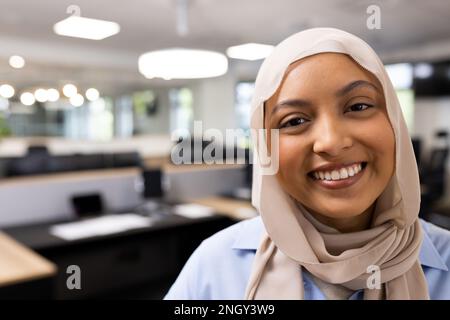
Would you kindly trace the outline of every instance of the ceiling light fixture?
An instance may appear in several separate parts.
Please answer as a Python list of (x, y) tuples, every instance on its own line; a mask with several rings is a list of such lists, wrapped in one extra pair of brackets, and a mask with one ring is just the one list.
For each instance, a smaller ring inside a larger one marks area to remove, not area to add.
[(247, 60), (251, 61), (263, 59), (267, 57), (273, 50), (275, 46), (255, 43), (248, 43), (244, 44), (230, 47), (226, 50), (228, 57), (235, 59)]
[(45, 89), (39, 88), (34, 92), (34, 96), (37, 101), (40, 102), (46, 102), (48, 99), (48, 91)]
[(10, 66), (16, 69), (20, 69), (24, 67), (25, 66), (25, 62), (24, 58), (18, 55), (14, 55), (9, 58), (9, 62)]
[(176, 0), (176, 26), (177, 34), (180, 36), (185, 36), (187, 35), (189, 31), (188, 24), (188, 0)]
[(0, 96), (4, 98), (8, 99), (14, 96), (15, 92), (15, 90), (11, 85), (7, 84), (4, 84), (0, 86)]
[(90, 88), (86, 90), (85, 94), (86, 98), (90, 101), (94, 101), (98, 99), (100, 95), (98, 90), (94, 88)]
[(53, 27), (54, 32), (59, 35), (64, 36), (74, 37), (93, 40), (101, 40), (114, 35), (120, 32), (120, 25), (114, 22), (110, 21), (101, 20), (82, 17), (80, 16), (73, 15), (65, 19), (56, 23)]
[(81, 94), (77, 94), (73, 96), (69, 98), (69, 100), (72, 105), (76, 107), (82, 106), (84, 102), (84, 98)]
[(433, 73), (433, 67), (431, 64), (427, 63), (418, 63), (414, 68), (414, 73), (415, 77), (422, 79), (425, 79), (431, 77)]
[(25, 92), (21, 94), (20, 99), (21, 103), (27, 106), (33, 105), (35, 102), (35, 98), (33, 94), (29, 92)]
[(59, 91), (53, 88), (51, 88), (47, 90), (48, 96), (48, 101), (54, 102), (58, 100), (60, 97)]
[(77, 87), (75, 85), (71, 84), (65, 84), (63, 88), (63, 94), (67, 97), (69, 98), (77, 94)]
[(167, 80), (174, 79), (194, 79), (215, 77), (220, 76), (226, 73), (228, 69), (228, 60), (224, 55), (218, 52), (202, 50), (174, 48), (150, 52), (144, 54), (139, 57), (138, 63), (138, 67), (141, 74), (150, 79), (155, 78), (162, 78)]

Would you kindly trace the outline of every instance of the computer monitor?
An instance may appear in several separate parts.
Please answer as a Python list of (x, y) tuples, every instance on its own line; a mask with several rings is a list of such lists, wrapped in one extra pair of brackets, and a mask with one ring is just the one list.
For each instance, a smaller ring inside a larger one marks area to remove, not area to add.
[(163, 188), (162, 183), (162, 171), (159, 169), (148, 169), (143, 171), (144, 191), (144, 198), (148, 199), (161, 198), (164, 196)]
[(74, 211), (78, 218), (82, 218), (84, 217), (102, 214), (104, 210), (103, 200), (101, 194), (97, 193), (92, 193), (90, 194), (81, 194), (73, 196), (71, 200)]

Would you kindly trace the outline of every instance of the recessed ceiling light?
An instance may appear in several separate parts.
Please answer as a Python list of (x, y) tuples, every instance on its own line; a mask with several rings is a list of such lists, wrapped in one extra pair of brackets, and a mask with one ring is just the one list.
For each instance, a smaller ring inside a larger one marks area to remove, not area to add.
[(27, 106), (29, 106), (35, 103), (35, 98), (33, 94), (29, 92), (25, 92), (21, 94), (20, 99), (21, 103)]
[(99, 97), (99, 91), (97, 89), (93, 88), (89, 88), (85, 93), (86, 98), (90, 101), (94, 101), (98, 99)]
[(82, 106), (84, 102), (84, 98), (81, 94), (77, 94), (73, 96), (69, 99), (69, 100), (72, 105), (76, 107)]
[(35, 99), (39, 102), (46, 102), (48, 99), (48, 93), (46, 89), (38, 88), (34, 93)]
[(48, 101), (54, 102), (58, 100), (60, 97), (59, 91), (53, 88), (51, 88), (47, 90), (48, 96)]
[(77, 87), (75, 85), (71, 84), (65, 84), (63, 88), (63, 94), (67, 97), (69, 98), (77, 94)]
[(1, 96), (8, 99), (14, 96), (15, 92), (15, 90), (11, 85), (7, 84), (4, 84), (0, 86), (0, 96)]
[(255, 43), (248, 43), (240, 45), (229, 47), (227, 50), (228, 57), (235, 59), (248, 60), (252, 61), (266, 58), (273, 50), (274, 46), (270, 45), (261, 44)]
[(9, 63), (11, 67), (18, 69), (22, 68), (25, 66), (25, 62), (24, 58), (18, 55), (14, 55), (9, 58)]
[(101, 20), (75, 16), (70, 17), (56, 23), (53, 28), (54, 32), (59, 35), (64, 36), (74, 37), (93, 40), (101, 40), (116, 34), (120, 31), (120, 27), (117, 23), (110, 21)]
[(418, 78), (423, 79), (431, 77), (431, 76), (433, 73), (433, 67), (431, 64), (427, 63), (418, 63), (414, 68), (414, 75)]
[(139, 71), (147, 78), (162, 78), (167, 80), (174, 79), (190, 79), (207, 78), (220, 76), (226, 73), (228, 68), (228, 62), (226, 57), (221, 53), (212, 51), (188, 49), (179, 49), (173, 48), (145, 53), (139, 57), (138, 64)]

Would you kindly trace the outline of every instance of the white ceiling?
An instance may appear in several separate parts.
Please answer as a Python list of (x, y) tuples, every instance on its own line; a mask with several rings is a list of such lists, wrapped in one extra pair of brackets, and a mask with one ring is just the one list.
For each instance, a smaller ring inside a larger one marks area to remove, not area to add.
[[(103, 84), (105, 88), (128, 88), (162, 83), (145, 80), (137, 71), (137, 57), (142, 53), (150, 50), (178, 46), (211, 49), (224, 52), (228, 46), (249, 42), (275, 44), (291, 34), (306, 28), (322, 26), (338, 27), (362, 37), (379, 52), (388, 54), (406, 47), (420, 47), (425, 43), (450, 40), (450, 0), (416, 0), (319, 0), (312, 1), (294, 0), (190, 0), (188, 14), (189, 34), (183, 38), (176, 34), (176, 21), (175, 0), (129, 0), (125, 1), (99, 0), (0, 0), (0, 81), (10, 81), (24, 85), (40, 82), (50, 82), (70, 80)], [(74, 3), (80, 7), (82, 16), (115, 21), (121, 25), (121, 33), (101, 41), (94, 41), (57, 36), (52, 30), (53, 24), (67, 17), (66, 8)], [(382, 30), (369, 30), (366, 26), (366, 7), (371, 4), (378, 4), (381, 9)], [(7, 64), (6, 57), (11, 54), (22, 54), (28, 61), (27, 67), (22, 70), (12, 70)]]

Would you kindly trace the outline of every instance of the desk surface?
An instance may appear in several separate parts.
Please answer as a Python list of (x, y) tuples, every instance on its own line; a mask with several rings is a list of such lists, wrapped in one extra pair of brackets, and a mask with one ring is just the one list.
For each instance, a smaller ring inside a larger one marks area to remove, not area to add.
[(56, 269), (55, 265), (40, 256), (17, 242), (7, 235), (0, 232), (0, 286), (10, 285), (27, 281), (50, 277), (56, 273)]
[(105, 240), (123, 237), (162, 230), (169, 228), (179, 227), (202, 222), (206, 222), (212, 220), (217, 220), (223, 218), (218, 215), (208, 217), (193, 219), (175, 215), (168, 215), (162, 219), (157, 220), (152, 224), (147, 227), (133, 229), (122, 232), (68, 241), (57, 237), (51, 234), (49, 230), (56, 223), (50, 223), (35, 225), (8, 228), (3, 231), (21, 243), (34, 250), (53, 249), (60, 247), (64, 247), (101, 240)]
[(199, 223), (227, 218), (237, 221), (255, 216), (256, 212), (250, 202), (217, 196), (218, 197), (209, 197), (198, 199), (192, 199), (192, 203), (195, 203), (211, 207), (217, 214), (212, 216), (193, 219), (173, 214), (169, 214), (165, 215), (159, 219), (155, 219), (153, 223), (147, 227), (128, 230), (123, 232), (74, 240), (69, 241), (56, 237), (50, 233), (50, 227), (56, 224), (74, 221), (63, 221), (16, 227), (4, 228), (4, 232), (26, 246), (34, 250), (49, 249), (79, 244), (101, 239), (108, 239), (161, 230), (169, 228), (185, 226), (192, 224)]
[(192, 202), (213, 208), (217, 213), (228, 217), (235, 220), (241, 220), (254, 217), (258, 215), (256, 209), (251, 205), (250, 201), (239, 200), (220, 196), (214, 196), (212, 197), (208, 197), (196, 199), (191, 199)]

